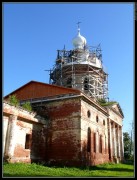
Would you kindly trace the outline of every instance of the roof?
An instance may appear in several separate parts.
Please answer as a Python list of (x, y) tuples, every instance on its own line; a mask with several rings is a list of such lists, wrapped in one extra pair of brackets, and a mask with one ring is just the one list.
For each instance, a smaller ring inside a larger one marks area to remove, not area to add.
[[(105, 112), (106, 111), (105, 108), (104, 108), (93, 100), (94, 99), (90, 98), (79, 90), (71, 88), (62, 87), (62, 86), (53, 85), (41, 82), (35, 81), (32, 80), (9, 94), (4, 97), (4, 100), (6, 100), (8, 99), (10, 95), (16, 95), (17, 99), (21, 100), (19, 101), (25, 100), (37, 99), (45, 98), (43, 97), (49, 98), (54, 96), (54, 97), (58, 96), (63, 95), (63, 96), (68, 94), (75, 95), (81, 95), (91, 102), (97, 107), (97, 105), (99, 109)], [(122, 116), (123, 117), (124, 117), (123, 113), (119, 104), (118, 103), (114, 103), (113, 105), (106, 106)]]
[(120, 106), (118, 102), (116, 102), (113, 104), (106, 107), (109, 107), (114, 111), (118, 113), (123, 117), (124, 117), (124, 115)]
[(61, 97), (67, 97), (65, 96), (69, 94), (69, 98), (76, 95), (80, 95), (81, 96), (92, 103), (92, 105), (94, 104), (95, 106), (101, 110), (106, 113), (106, 110), (92, 99), (93, 98), (89, 98), (86, 94), (83, 93), (79, 90), (71, 88), (67, 88), (60, 86), (47, 84), (42, 82), (32, 81), (31, 81), (27, 83), (9, 94), (4, 97), (4, 100), (8, 100), (8, 99), (10, 95), (16, 95), (17, 99), (19, 99), (21, 101), (29, 100), (33, 101), (34, 100), (38, 100), (42, 99), (43, 100), (45, 99), (51, 101), (52, 98), (53, 100), (53, 96), (56, 100), (59, 99)]
[(9, 98), (9, 96), (14, 94), (19, 100), (22, 100), (34, 98), (39, 98), (44, 97), (57, 95), (64, 94), (68, 94), (70, 93), (75, 94), (79, 94), (82, 92), (76, 89), (68, 88), (66, 88), (61, 86), (53, 85), (41, 82), (33, 81), (31, 81), (29, 82), (12, 92), (4, 97), (5, 100)]

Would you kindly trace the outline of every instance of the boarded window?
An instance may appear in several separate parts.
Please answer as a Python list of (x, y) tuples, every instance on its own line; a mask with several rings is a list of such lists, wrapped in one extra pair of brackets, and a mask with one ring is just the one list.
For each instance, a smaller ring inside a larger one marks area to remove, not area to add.
[(31, 143), (31, 135), (30, 134), (26, 134), (25, 147), (25, 149), (30, 149)]
[(91, 150), (91, 130), (89, 126), (88, 128), (88, 132), (87, 145), (87, 151), (90, 152)]

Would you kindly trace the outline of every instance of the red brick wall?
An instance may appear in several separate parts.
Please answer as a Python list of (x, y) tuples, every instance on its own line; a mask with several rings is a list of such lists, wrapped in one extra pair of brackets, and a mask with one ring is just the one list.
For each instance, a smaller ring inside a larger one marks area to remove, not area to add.
[(45, 104), (45, 109), (42, 111), (44, 111), (46, 116), (49, 117), (49, 125), (46, 131), (47, 132), (46, 141), (46, 155), (45, 160), (52, 164), (71, 165), (77, 164), (80, 159), (80, 109), (81, 107), (79, 99), (65, 99), (61, 101), (52, 102)]
[[(82, 154), (83, 160), (83, 164), (86, 165), (95, 165), (109, 162), (108, 145), (108, 133), (107, 120), (107, 116), (106, 116), (100, 111), (96, 109), (96, 108), (84, 101), (82, 101), (81, 104), (81, 142), (82, 150), (83, 156)], [(88, 128), (90, 128), (91, 132), (91, 137), (90, 143), (91, 141), (91, 148), (89, 153), (87, 148), (88, 136)], [(99, 145), (102, 144), (102, 150), (103, 151), (99, 151)], [(102, 143), (99, 142), (99, 137), (102, 136)], [(96, 133), (96, 139), (94, 139), (94, 133)], [(106, 137), (106, 148), (105, 145), (105, 135)], [(103, 120), (105, 120), (105, 125), (103, 125)], [(98, 121), (97, 123), (96, 118), (98, 115)], [(94, 145), (96, 146), (95, 151), (94, 153)], [(90, 116), (88, 115), (89, 113), (87, 112), (90, 112)], [(98, 133), (98, 139), (97, 136), (97, 132)]]

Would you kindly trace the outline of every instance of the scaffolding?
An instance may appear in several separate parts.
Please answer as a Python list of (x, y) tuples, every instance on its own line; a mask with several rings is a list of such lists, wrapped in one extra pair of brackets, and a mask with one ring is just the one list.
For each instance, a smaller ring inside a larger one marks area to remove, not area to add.
[(108, 100), (108, 75), (104, 70), (102, 64), (102, 57), (101, 48), (99, 44), (97, 47), (93, 46), (87, 47), (87, 46), (82, 49), (71, 50), (69, 51), (64, 49), (62, 50), (57, 50), (57, 56), (55, 64), (50, 72), (50, 84), (53, 84), (66, 87), (71, 88), (79, 89), (90, 97), (94, 97), (96, 99), (103, 99)]

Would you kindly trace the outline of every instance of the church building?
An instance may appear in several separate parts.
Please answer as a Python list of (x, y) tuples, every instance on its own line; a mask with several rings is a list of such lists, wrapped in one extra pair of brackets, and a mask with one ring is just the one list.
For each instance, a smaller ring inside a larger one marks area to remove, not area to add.
[[(31, 81), (12, 92), (4, 97), (3, 114), (3, 142), (4, 140), (3, 153), (4, 159), (10, 162), (44, 162), (47, 164), (73, 166), (91, 166), (104, 163), (113, 162), (117, 163), (123, 161), (123, 147), (122, 128), (124, 115), (118, 102), (109, 101), (108, 94), (108, 75), (103, 68), (101, 48), (99, 44), (97, 47), (88, 46), (86, 38), (80, 34), (80, 28), (78, 23), (77, 35), (73, 38), (72, 42), (74, 46), (72, 50), (65, 50), (65, 46), (63, 50), (57, 50), (57, 55), (53, 69), (50, 70), (50, 84), (35, 81)], [(26, 102), (30, 101), (33, 111), (34, 112), (28, 112), (20, 107), (16, 107), (10, 104), (8, 100), (11, 95), (16, 95), (17, 99), (19, 99), (21, 105)]]

